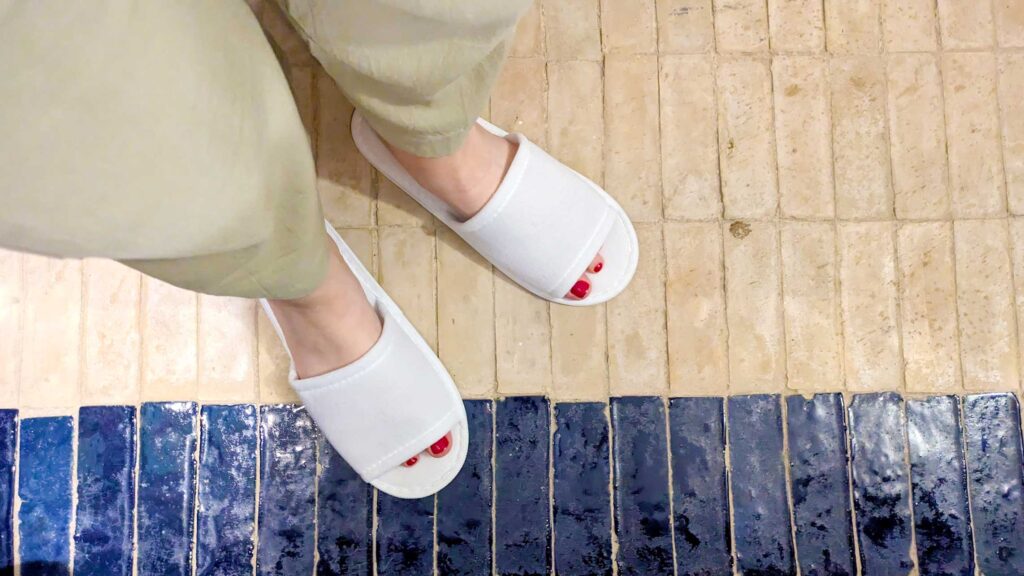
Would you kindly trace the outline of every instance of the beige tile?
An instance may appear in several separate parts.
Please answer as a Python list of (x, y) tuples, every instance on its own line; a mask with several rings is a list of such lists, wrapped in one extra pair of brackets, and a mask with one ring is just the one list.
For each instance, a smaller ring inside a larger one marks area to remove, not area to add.
[(839, 267), (844, 353), (844, 367), (847, 389), (855, 392), (903, 389), (903, 375), (898, 322), (899, 309), (895, 255), (895, 226), (893, 222), (840, 223), (838, 230)]
[(958, 341), (956, 290), (954, 272), (952, 226), (948, 223), (904, 223), (898, 230), (898, 260), (900, 268), (901, 323), (905, 366), (905, 379), (908, 392), (958, 392), (962, 387)]
[(893, 213), (893, 194), (891, 182), (885, 106), (885, 72), (882, 60), (870, 55), (833, 58), (831, 65), (831, 108), (833, 119), (833, 145), (837, 214), (840, 219), (891, 218)]
[(656, 0), (659, 49), (661, 55), (681, 53), (704, 53), (714, 51), (715, 37), (713, 18), (712, 0)]
[(716, 44), (718, 52), (765, 52), (769, 47), (767, 0), (714, 0), (714, 21), (716, 36)]
[(992, 46), (993, 34), (993, 20), (991, 0), (937, 0), (942, 44), (944, 49), (960, 49), (983, 48)]
[(882, 0), (825, 0), (825, 8), (828, 51), (833, 54), (840, 53), (874, 54), (879, 52), (881, 46), (880, 13)]
[(535, 0), (530, 7), (520, 19), (516, 29), (515, 37), (511, 45), (509, 54), (513, 57), (537, 57), (544, 56), (545, 50), (545, 41), (540, 0)]
[(258, 399), (257, 378), (258, 357), (257, 350), (256, 300), (199, 295), (198, 317), (198, 398), (205, 402), (253, 402)]
[(601, 19), (603, 50), (609, 54), (652, 54), (656, 52), (658, 44), (656, 27), (655, 0), (632, 0), (626, 3), (619, 0), (601, 0)]
[(381, 174), (377, 172), (377, 221), (380, 226), (416, 226), (431, 229), (435, 227), (435, 222), (431, 214), (410, 196)]
[(139, 272), (112, 261), (99, 259), (88, 259), (83, 262), (83, 362), (81, 398), (84, 404), (137, 404), (140, 398), (140, 298), (142, 278)]
[(291, 2), (289, 8), (291, 14), (285, 14), (281, 6), (274, 2), (263, 1), (258, 12), (262, 26), (272, 45), (278, 48), (276, 52), (282, 60), (282, 65), (293, 66), (308, 66), (313, 60), (304, 38), (293, 24), (292, 19), (311, 30), (313, 14), (311, 10), (303, 10), (299, 3)]
[(1018, 389), (1019, 385), (1019, 354), (1009, 238), (1006, 220), (986, 220), (960, 221), (954, 223), (957, 299), (964, 387), (968, 390)]
[(542, 147), (546, 147), (546, 131), (547, 113), (545, 104), (547, 87), (546, 64), (543, 58), (531, 58), (529, 59), (510, 59), (506, 61), (494, 88), (490, 108), (491, 121), (510, 132), (522, 132), (532, 141)]
[(24, 296), (20, 394), (21, 407), (43, 409), (75, 407), (80, 400), (82, 284), (82, 263), (77, 260), (65, 260), (26, 255), (23, 262), (24, 278)]
[(785, 326), (788, 386), (798, 390), (836, 390), (842, 387), (840, 312), (836, 278), (836, 244), (834, 224), (830, 222), (789, 222), (782, 225), (780, 237), (783, 272), (783, 306)]
[(552, 396), (559, 400), (606, 400), (609, 392), (608, 339), (606, 305), (579, 307), (552, 305), (550, 310), (551, 330)]
[(671, 396), (709, 394), (722, 395), (727, 392), (729, 378), (728, 367), (727, 331), (724, 285), (724, 267), (722, 251), (722, 228), (718, 222), (666, 224), (664, 229), (667, 270), (667, 337)]
[(607, 308), (610, 391), (611, 395), (665, 395), (669, 389), (666, 342), (665, 263), (661, 225), (644, 224), (636, 226), (642, 257), (635, 277), (625, 292), (609, 302)]
[(378, 231), (379, 236), (380, 284), (402, 310), (405, 315), (433, 349), (437, 351), (437, 318), (435, 272), (435, 239), (433, 234), (418, 228), (383, 228)]
[(933, 51), (938, 47), (938, 31), (935, 0), (883, 0), (883, 13), (884, 47), (887, 52)]
[(356, 148), (351, 136), (350, 122), (353, 109), (332, 79), (319, 69), (315, 83), (318, 94), (318, 128), (316, 138), (318, 188), (326, 217), (334, 226), (368, 226), (373, 224), (373, 198), (371, 168)]
[(364, 229), (337, 229), (342, 238), (359, 260), (362, 265), (376, 277), (379, 278), (380, 274), (379, 270), (380, 266), (374, 246), (374, 235), (370, 230)]
[(1005, 214), (1006, 204), (1005, 178), (1003, 170), (998, 108), (996, 94), (996, 69), (994, 55), (981, 53), (950, 53), (943, 57), (943, 79), (946, 108), (950, 185), (954, 214), (958, 217), (978, 217), (999, 216)]
[(946, 137), (941, 74), (936, 56), (931, 54), (899, 54), (889, 56), (887, 72), (893, 183), (895, 194), (895, 214), (902, 219), (948, 218), (951, 214), (951, 200), (948, 188), (948, 174), (946, 150)]
[(776, 164), (772, 108), (772, 82), (767, 60), (758, 58), (724, 58), (720, 61), (717, 73), (718, 122), (722, 188), (725, 218), (767, 218), (775, 215), (778, 201)]
[(999, 46), (1006, 48), (1019, 48), (1024, 47), (1024, 0), (992, 0), (995, 19), (996, 35)]
[(187, 400), (197, 398), (198, 372), (198, 346), (197, 335), (198, 302), (196, 294), (148, 277), (144, 277), (142, 287), (142, 401)]
[(714, 63), (710, 55), (661, 56), (660, 97), (661, 159), (665, 217), (669, 219), (718, 219), (722, 213), (721, 191), (719, 181), (717, 108), (715, 93)]
[[(316, 91), (315, 68), (310, 65), (286, 69), (287, 78), (301, 119), (310, 140), (311, 146), (315, 147), (316, 143), (315, 133), (316, 111), (318, 96)], [(324, 81), (330, 81), (326, 77)]]
[(624, 56), (610, 55), (605, 59), (605, 157), (605, 185), (610, 194), (617, 198), (634, 222), (651, 222), (662, 218), (662, 201), (659, 134), (658, 69), (658, 58), (654, 55)]
[(1024, 214), (1024, 99), (1020, 98), (1024, 91), (1024, 54), (1005, 53), (999, 56), (999, 98), (1001, 109), (1003, 148), (1009, 209), (1014, 214)]
[(1024, 331), (1024, 219), (1009, 218), (1009, 228), (1011, 253), (1013, 265), (1013, 275), (1015, 287), (1014, 296), (1017, 325), (1018, 355), (1018, 368), (1024, 361), (1024, 338), (1020, 338)]
[(21, 253), (0, 249), (0, 408), (18, 408), (21, 364), (22, 324), (25, 293), (23, 289), (22, 258)]
[(494, 294), (497, 388), (499, 394), (545, 394), (551, 390), (551, 329), (548, 303), (516, 285), (501, 273), (495, 271)]
[(835, 216), (831, 122), (829, 100), (829, 84), (826, 59), (813, 56), (780, 56), (773, 60), (774, 111), (777, 149), (780, 211), (783, 217), (829, 219)]
[(824, 6), (822, 0), (768, 0), (770, 31), (770, 43), (773, 52), (823, 52), (825, 48)]
[(785, 351), (778, 237), (778, 231), (774, 223), (733, 221), (723, 223), (726, 301), (729, 339), (730, 393), (779, 392), (785, 387)]
[(600, 60), (602, 55), (599, 0), (537, 0), (541, 6), (548, 58), (552, 60)]
[(565, 62), (550, 62), (547, 67), (549, 84), (547, 104), (549, 112), (548, 131), (548, 152), (575, 170), (600, 185), (604, 178), (603, 154), (604, 132), (602, 68), (600, 63), (587, 61), (569, 61)]
[(299, 398), (289, 384), (288, 375), (290, 360), (286, 351), (265, 313), (260, 309), (257, 314), (258, 381), (259, 401), (264, 404), (285, 403), (299, 403)]

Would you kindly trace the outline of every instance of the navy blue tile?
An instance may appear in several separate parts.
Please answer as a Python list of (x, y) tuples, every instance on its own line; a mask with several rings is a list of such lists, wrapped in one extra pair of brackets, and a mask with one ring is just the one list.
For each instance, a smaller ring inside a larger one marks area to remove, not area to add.
[(18, 492), (21, 502), (19, 521), (21, 575), (36, 576), (69, 574), (70, 530), (72, 495), (71, 481), (73, 440), (73, 420), (69, 417), (27, 418), (21, 422), (20, 462)]
[(491, 400), (469, 400), (465, 402), (470, 439), (466, 461), (462, 470), (452, 483), (440, 492), (437, 499), (437, 561), (439, 574), (443, 576), (467, 576), (490, 573), (492, 562), (492, 532), (491, 527), (493, 486), (492, 461), (493, 426), (494, 409)]
[(787, 420), (791, 483), (797, 552), (801, 573), (807, 576), (848, 576), (856, 573), (852, 516), (850, 505), (850, 492), (844, 404), (842, 394), (817, 394), (810, 401), (799, 395), (787, 397)]
[(649, 576), (674, 574), (668, 478), (668, 452), (665, 409), (662, 399), (654, 397), (622, 397), (611, 400), (611, 416), (613, 431), (615, 529), (619, 544), (616, 560), (619, 574)]
[(596, 576), (612, 574), (611, 545), (611, 521), (609, 485), (610, 476), (608, 423), (605, 403), (564, 403), (555, 405), (556, 426), (553, 439), (554, 495), (555, 573), (567, 576)]
[(433, 571), (433, 532), (435, 497), (430, 497), (412, 500), (396, 498), (383, 493), (378, 493), (377, 571), (379, 576), (429, 576)]
[(318, 576), (360, 576), (372, 574), (372, 529), (373, 487), (362, 480), (321, 435), (318, 435), (320, 470), (318, 481), (318, 536), (317, 547), (319, 555), (316, 572)]
[(923, 576), (969, 576), (974, 574), (974, 566), (967, 481), (960, 422), (960, 402), (956, 396), (937, 396), (920, 400), (908, 400), (906, 408), (916, 542), (919, 572)]
[(139, 456), (137, 551), (138, 573), (142, 576), (185, 576), (191, 574), (195, 480), (195, 456), (197, 440), (197, 405), (188, 402), (144, 403), (141, 409)]
[(136, 408), (127, 406), (106, 406), (102, 407), (82, 407), (79, 412), (78, 435), (78, 499), (76, 519), (74, 572), (79, 575), (126, 576), (132, 573), (134, 533), (136, 428)]
[(257, 572), (259, 576), (286, 576), (312, 573), (314, 568), (315, 546), (314, 536), (317, 432), (311, 419), (302, 407), (291, 405), (267, 405), (260, 408), (260, 474)]
[(1017, 400), (1012, 394), (986, 394), (967, 396), (964, 406), (964, 414), (972, 512), (977, 561), (981, 572), (990, 576), (1024, 574), (1024, 486), (1019, 408)]
[(253, 539), (255, 512), (257, 433), (256, 408), (252, 405), (205, 405), (201, 411), (197, 529), (196, 572), (198, 576), (233, 576), (252, 573)]
[(795, 573), (790, 517), (788, 508), (783, 451), (783, 434), (780, 396), (776, 395), (731, 396), (728, 411), (728, 434), (732, 472), (731, 479), (734, 509), (734, 524), (737, 562), (740, 573), (764, 575), (787, 575)]
[(857, 394), (849, 409), (850, 440), (854, 497), (861, 565), (864, 576), (907, 574), (913, 566), (910, 557), (911, 535), (909, 489), (907, 477), (902, 398), (896, 393)]
[(13, 516), (14, 506), (14, 480), (18, 425), (18, 411), (5, 409), (0, 411), (0, 576), (13, 576), (14, 556), (13, 542), (14, 538)]
[(549, 445), (550, 439), (549, 402), (543, 397), (515, 397), (497, 401), (495, 424), (496, 428), (495, 482), (496, 510), (495, 558), (497, 573), (505, 575), (522, 575), (549, 574), (551, 563), (551, 540), (549, 482)]
[(725, 431), (723, 398), (676, 398), (670, 400), (669, 419), (672, 459), (674, 526), (677, 572), (681, 576), (723, 576), (732, 574), (732, 559), (727, 470), (725, 460)]

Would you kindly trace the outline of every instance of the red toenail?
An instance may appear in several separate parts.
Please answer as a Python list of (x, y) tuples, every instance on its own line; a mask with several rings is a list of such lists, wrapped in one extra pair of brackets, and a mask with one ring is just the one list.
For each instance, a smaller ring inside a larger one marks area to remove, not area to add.
[(603, 262), (598, 262), (593, 268), (593, 272), (596, 273), (600, 272), (603, 268)]
[(418, 458), (419, 457), (415, 456), (406, 461), (405, 464), (408, 468), (414, 465), (418, 462)]
[(574, 296), (581, 299), (587, 296), (590, 288), (590, 284), (584, 280), (578, 280), (574, 285), (570, 291)]
[(441, 454), (447, 449), (449, 445), (449, 441), (446, 435), (437, 441), (429, 447), (430, 453), (436, 456)]

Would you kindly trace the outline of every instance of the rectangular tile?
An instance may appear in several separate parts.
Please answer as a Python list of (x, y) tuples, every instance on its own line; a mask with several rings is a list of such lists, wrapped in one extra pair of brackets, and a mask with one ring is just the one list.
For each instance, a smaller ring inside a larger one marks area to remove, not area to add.
[(74, 573), (118, 576), (130, 576), (133, 572), (136, 451), (136, 406), (81, 407), (78, 418), (77, 481), (77, 498), (74, 565)]
[(317, 576), (367, 576), (372, 574), (373, 558), (373, 487), (362, 480), (321, 435), (318, 435), (319, 471), (317, 481)]
[(1014, 53), (1005, 53), (998, 56), (998, 75), (999, 103), (1001, 110), (1001, 124), (1003, 152), (1009, 209), (1012, 214), (1024, 214), (1024, 100), (1019, 98), (1019, 94), (1024, 93), (1024, 54)]
[(40, 256), (26, 255), (23, 262), (25, 295), (22, 306), (22, 349), (19, 404), (22, 408), (65, 409), (76, 407), (79, 401), (82, 292), (82, 263), (76, 260), (63, 260)]
[(833, 53), (879, 53), (881, 41), (880, 20), (880, 5), (883, 0), (825, 0), (825, 8), (828, 52)]
[(18, 508), (19, 552), (20, 573), (25, 576), (70, 574), (72, 494), (73, 421), (71, 417), (23, 418), (20, 429), (18, 496), (21, 502)]
[(718, 52), (744, 52), (767, 51), (769, 47), (769, 34), (767, 4), (765, 0), (714, 0), (714, 21), (716, 36), (716, 47)]
[(770, 31), (770, 41), (773, 52), (824, 52), (825, 45), (824, 3), (820, 0), (768, 0), (768, 7)]
[(993, 18), (991, 2), (974, 0), (938, 0), (937, 5), (940, 26), (942, 45), (945, 50), (988, 48), (992, 45), (993, 35)]
[(435, 239), (433, 233), (417, 228), (383, 228), (378, 231), (379, 236), (380, 270), (379, 277), (381, 285), (399, 306), (409, 320), (432, 349), (437, 350), (437, 335), (436, 256)]
[(537, 57), (545, 55), (545, 39), (540, 2), (532, 2), (530, 7), (520, 18), (510, 50), (509, 55), (513, 57)]
[(713, 51), (715, 45), (712, 0), (656, 0), (659, 49), (659, 54), (663, 55), (682, 53), (704, 53)]
[(934, 51), (938, 47), (937, 18), (934, 0), (883, 0), (883, 16), (884, 50), (889, 53)]
[(1018, 358), (1019, 365), (1024, 363), (1024, 338), (1020, 338), (1024, 331), (1024, 219), (1012, 218), (1008, 221), (1009, 227), (1011, 252), (1015, 290), (1014, 297), (1017, 322), (1018, 348)]
[(6, 575), (13, 575), (13, 568), (15, 564), (14, 546), (15, 475), (16, 471), (16, 455), (18, 440), (18, 411), (10, 409), (0, 409), (0, 572)]
[[(490, 120), (506, 130), (520, 132), (524, 134), (533, 142), (542, 147), (546, 147), (547, 123), (547, 107), (535, 105), (546, 100), (547, 87), (546, 60), (540, 57), (511, 59), (505, 62), (497, 79), (490, 104)], [(596, 6), (597, 0), (592, 0)]]
[(197, 437), (196, 404), (188, 402), (143, 403), (140, 412), (139, 455), (139, 474), (137, 498), (137, 569), (139, 574), (158, 574), (176, 576), (189, 576), (192, 572), (192, 550)]
[(907, 574), (914, 566), (910, 553), (911, 547), (910, 499), (906, 465), (903, 406), (901, 397), (895, 393), (857, 394), (849, 408), (850, 443), (854, 502), (856, 513), (861, 568), (865, 576)]
[(23, 303), (24, 296), (22, 267), (23, 255), (18, 252), (0, 249), (0, 406), (13, 408), (18, 406), (21, 366), (22, 328)]
[(251, 574), (253, 564), (256, 499), (257, 421), (256, 407), (248, 404), (233, 405), (208, 405), (202, 407), (199, 452), (196, 574), (202, 576), (230, 576)]
[(599, 0), (540, 0), (543, 16), (543, 21), (548, 57), (552, 60), (600, 60), (602, 56)]
[(317, 185), (326, 219), (335, 227), (358, 226), (369, 226), (375, 224), (373, 210), (375, 201), (372, 185), (372, 172), (368, 163), (357, 150), (351, 136), (350, 124), (353, 108), (336, 84), (322, 69), (317, 68), (315, 83), (317, 90), (317, 117), (318, 129), (316, 135), (317, 163)]
[(1000, 47), (1007, 48), (1019, 48), (1024, 47), (1024, 2), (1020, 0), (993, 0), (993, 8), (997, 42)]
[(142, 401), (191, 399), (197, 397), (198, 371), (198, 336), (197, 331), (198, 295), (149, 277), (143, 277), (142, 292), (142, 325), (141, 329), (142, 349)]
[(140, 397), (140, 308), (141, 274), (117, 262), (100, 259), (86, 259), (83, 263), (83, 361), (81, 391), (83, 402), (89, 404), (137, 404)]
[(378, 492), (377, 525), (376, 544), (377, 548), (376, 573), (382, 576), (427, 576), (433, 573), (434, 555), (434, 543), (433, 539), (435, 498), (431, 497), (412, 500), (400, 499)]
[(549, 404), (547, 398), (537, 396), (509, 397), (496, 402), (495, 429), (495, 567), (499, 574), (549, 574), (551, 565), (551, 537), (549, 476), (550, 454), (549, 449), (550, 437)]
[(732, 551), (728, 481), (725, 457), (726, 441), (723, 398), (717, 397), (690, 397), (669, 399), (669, 423), (673, 493), (674, 535), (677, 574), (681, 576), (696, 576), (732, 573)]
[(602, 0), (600, 7), (601, 15), (602, 47), (605, 54), (642, 54), (655, 53), (657, 49), (657, 38), (655, 8), (655, 0), (641, 0), (630, 2), (622, 2), (618, 0)]
[(917, 554), (920, 572), (924, 574), (972, 575), (975, 571), (967, 483), (960, 418), (960, 400), (955, 396), (935, 396), (929, 398), (907, 401), (907, 428), (912, 480)]
[(257, 345), (256, 302), (248, 299), (200, 295), (198, 307), (198, 361), (199, 399), (205, 402), (253, 402), (257, 400)]
[(554, 569), (557, 574), (568, 576), (595, 576), (612, 574), (611, 519), (609, 485), (610, 476), (609, 453), (609, 425), (604, 402), (559, 403), (555, 407), (555, 430), (553, 436), (553, 488), (554, 492), (553, 513), (555, 541)]
[(299, 402), (298, 396), (288, 383), (288, 373), (290, 365), (290, 358), (275, 330), (263, 310), (257, 310), (257, 356), (258, 395), (260, 403), (282, 403)]
[(790, 476), (796, 544), (801, 572), (807, 574), (856, 574), (856, 568), (846, 437), (845, 409), (842, 393), (816, 394), (811, 400), (797, 394), (786, 397)]
[(374, 171), (373, 179), (376, 187), (377, 211), (376, 216), (378, 226), (418, 227), (430, 230), (435, 230), (435, 222), (431, 214), (415, 200), (382, 174)]
[(662, 398), (648, 396), (612, 397), (611, 408), (614, 472), (613, 489), (615, 528), (618, 545), (615, 559), (619, 575), (672, 575), (674, 568), (670, 510), (668, 456), (665, 407)]

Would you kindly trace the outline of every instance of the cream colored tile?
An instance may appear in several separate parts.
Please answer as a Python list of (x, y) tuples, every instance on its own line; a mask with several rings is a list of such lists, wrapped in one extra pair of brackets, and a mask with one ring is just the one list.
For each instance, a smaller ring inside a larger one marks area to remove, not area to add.
[(995, 20), (996, 34), (998, 45), (1005, 48), (1019, 48), (1024, 47), (1024, 0), (992, 0)]
[(625, 56), (609, 55), (605, 60), (605, 157), (605, 185), (610, 194), (617, 198), (634, 222), (651, 222), (662, 218), (662, 201), (659, 134), (658, 59), (656, 55)]
[(783, 217), (829, 219), (835, 216), (831, 122), (829, 100), (829, 84), (826, 59), (812, 56), (781, 56), (774, 59), (772, 68), (773, 74), (780, 210)]
[(767, 0), (714, 0), (714, 20), (717, 52), (765, 52), (769, 47)]
[(759, 58), (724, 58), (720, 61), (717, 73), (718, 122), (722, 189), (725, 218), (767, 218), (775, 215), (778, 201), (776, 164), (772, 108), (771, 77), (767, 61)]
[(524, 133), (530, 140), (542, 147), (546, 147), (546, 125), (547, 119), (546, 98), (547, 84), (545, 59), (540, 58), (512, 59), (507, 60), (493, 90), (490, 111), (491, 121), (508, 131)]
[(435, 239), (433, 234), (418, 228), (383, 228), (378, 231), (379, 236), (380, 284), (398, 305), (432, 349), (437, 350), (437, 307), (435, 275)]
[(545, 55), (544, 34), (540, 0), (535, 0), (530, 7), (520, 19), (516, 29), (515, 37), (510, 48), (510, 57), (540, 57)]
[(663, 55), (681, 53), (704, 53), (714, 51), (715, 37), (713, 18), (712, 0), (656, 0), (659, 49), (659, 53)]
[(315, 132), (316, 108), (317, 98), (314, 67), (310, 65), (286, 69), (287, 78), (299, 113), (311, 144), (315, 148), (316, 143)]
[(17, 408), (19, 397), (22, 337), (22, 321), (25, 293), (23, 289), (22, 254), (0, 248), (0, 408)]
[(63, 408), (77, 406), (80, 398), (82, 286), (82, 263), (77, 260), (65, 260), (26, 255), (23, 262), (24, 278), (24, 296), (20, 394), (20, 407), (39, 409)]
[(373, 224), (373, 198), (371, 168), (356, 148), (351, 136), (350, 122), (353, 109), (333, 80), (319, 68), (315, 83), (318, 94), (318, 128), (316, 138), (318, 187), (325, 216), (334, 226), (368, 226)]
[(1016, 315), (1008, 227), (1005, 219), (958, 221), (954, 223), (957, 299), (964, 387), (968, 390), (1018, 389), (1020, 381)]
[(895, 255), (895, 224), (891, 222), (865, 222), (861, 223), (840, 223), (838, 231), (839, 267), (844, 353), (844, 366), (847, 389), (855, 392), (903, 389), (903, 375), (898, 322), (899, 309)]
[(935, 0), (883, 0), (883, 15), (884, 45), (886, 52), (897, 52), (932, 51), (938, 48), (938, 30)]
[(842, 219), (891, 218), (893, 213), (893, 193), (891, 181), (885, 107), (885, 72), (882, 60), (871, 55), (833, 58), (831, 65), (831, 91), (832, 101), (834, 161), (837, 216)]
[(1003, 148), (1007, 187), (1008, 202), (1010, 210), (1013, 214), (1024, 214), (1024, 99), (1020, 98), (1024, 91), (1024, 54), (1005, 53), (999, 56), (999, 98), (1001, 109)]
[(198, 302), (196, 294), (148, 277), (144, 277), (142, 287), (142, 401), (191, 400), (198, 397)]
[(823, 52), (825, 48), (824, 6), (822, 0), (768, 0), (771, 46), (773, 52)]
[(416, 201), (383, 175), (377, 172), (377, 221), (380, 226), (416, 226), (431, 229), (435, 227), (435, 222), (431, 214)]
[(879, 52), (881, 46), (880, 13), (882, 0), (825, 0), (825, 8), (828, 51), (833, 54), (842, 53), (874, 54)]
[(606, 306), (602, 305), (579, 307), (552, 305), (550, 311), (551, 326), (552, 396), (559, 400), (606, 400), (609, 392), (609, 377)]
[(83, 364), (81, 397), (83, 404), (137, 404), (140, 398), (140, 338), (141, 274), (116, 262), (99, 259), (88, 259), (83, 262)]
[(551, 390), (551, 329), (548, 303), (519, 287), (501, 273), (495, 271), (494, 287), (497, 388), (499, 394), (545, 394)]
[(548, 58), (552, 60), (600, 60), (602, 56), (599, 0), (538, 0), (541, 5)]
[(958, 392), (962, 386), (958, 340), (956, 291), (954, 273), (952, 228), (950, 223), (904, 223), (898, 230), (902, 332), (905, 367), (905, 379), (908, 392)]
[(661, 159), (665, 217), (671, 219), (718, 219), (722, 213), (721, 191), (719, 181), (717, 109), (715, 93), (714, 63), (711, 55), (661, 56), (660, 99)]
[(729, 380), (727, 339), (728, 335), (726, 317), (721, 227), (717, 222), (666, 224), (664, 229), (667, 270), (667, 330), (670, 388), (671, 396), (711, 394), (726, 395)]
[(931, 54), (899, 54), (890, 56), (887, 69), (893, 184), (895, 195), (895, 214), (902, 219), (948, 218), (951, 214), (951, 202), (948, 186), (948, 174), (941, 74), (936, 56)]
[(1011, 254), (1013, 264), (1013, 275), (1015, 287), (1014, 296), (1017, 325), (1018, 355), (1018, 368), (1024, 361), (1024, 338), (1020, 338), (1024, 331), (1024, 219), (1010, 218), (1008, 222), (1009, 227)]
[(603, 49), (608, 54), (651, 54), (656, 52), (658, 47), (655, 10), (655, 0), (632, 0), (626, 3), (619, 0), (601, 0), (601, 20)]
[(603, 154), (604, 132), (602, 68), (600, 63), (587, 61), (569, 61), (565, 62), (550, 62), (547, 69), (549, 82), (548, 103), (549, 116), (548, 127), (548, 151), (561, 161), (600, 185), (604, 178)]
[(1005, 215), (1006, 203), (1005, 177), (1003, 170), (998, 108), (996, 94), (996, 71), (994, 55), (983, 53), (944, 54), (943, 63), (943, 79), (946, 110), (950, 181), (954, 215), (958, 217), (981, 217)]
[(257, 378), (257, 345), (256, 300), (220, 297), (201, 294), (198, 299), (198, 398), (204, 402), (254, 402), (258, 399)]
[(778, 231), (774, 223), (733, 221), (724, 223), (725, 286), (729, 339), (730, 393), (779, 392), (785, 387), (785, 352), (778, 238)]
[(379, 262), (375, 254), (373, 233), (369, 230), (365, 229), (338, 229), (339, 234), (360, 261), (361, 264), (376, 277), (380, 277), (379, 269), (380, 267)]
[(264, 404), (287, 403), (300, 403), (298, 396), (291, 387), (288, 380), (288, 373), (290, 360), (286, 351), (265, 313), (260, 309), (257, 314), (258, 381), (259, 402)]
[(625, 292), (608, 303), (608, 346), (610, 389), (611, 395), (665, 395), (669, 389), (666, 342), (665, 263), (661, 225), (640, 224), (637, 229), (642, 257), (635, 277)]
[(993, 34), (993, 20), (991, 0), (937, 0), (942, 44), (944, 49), (959, 49), (986, 48), (992, 46)]

